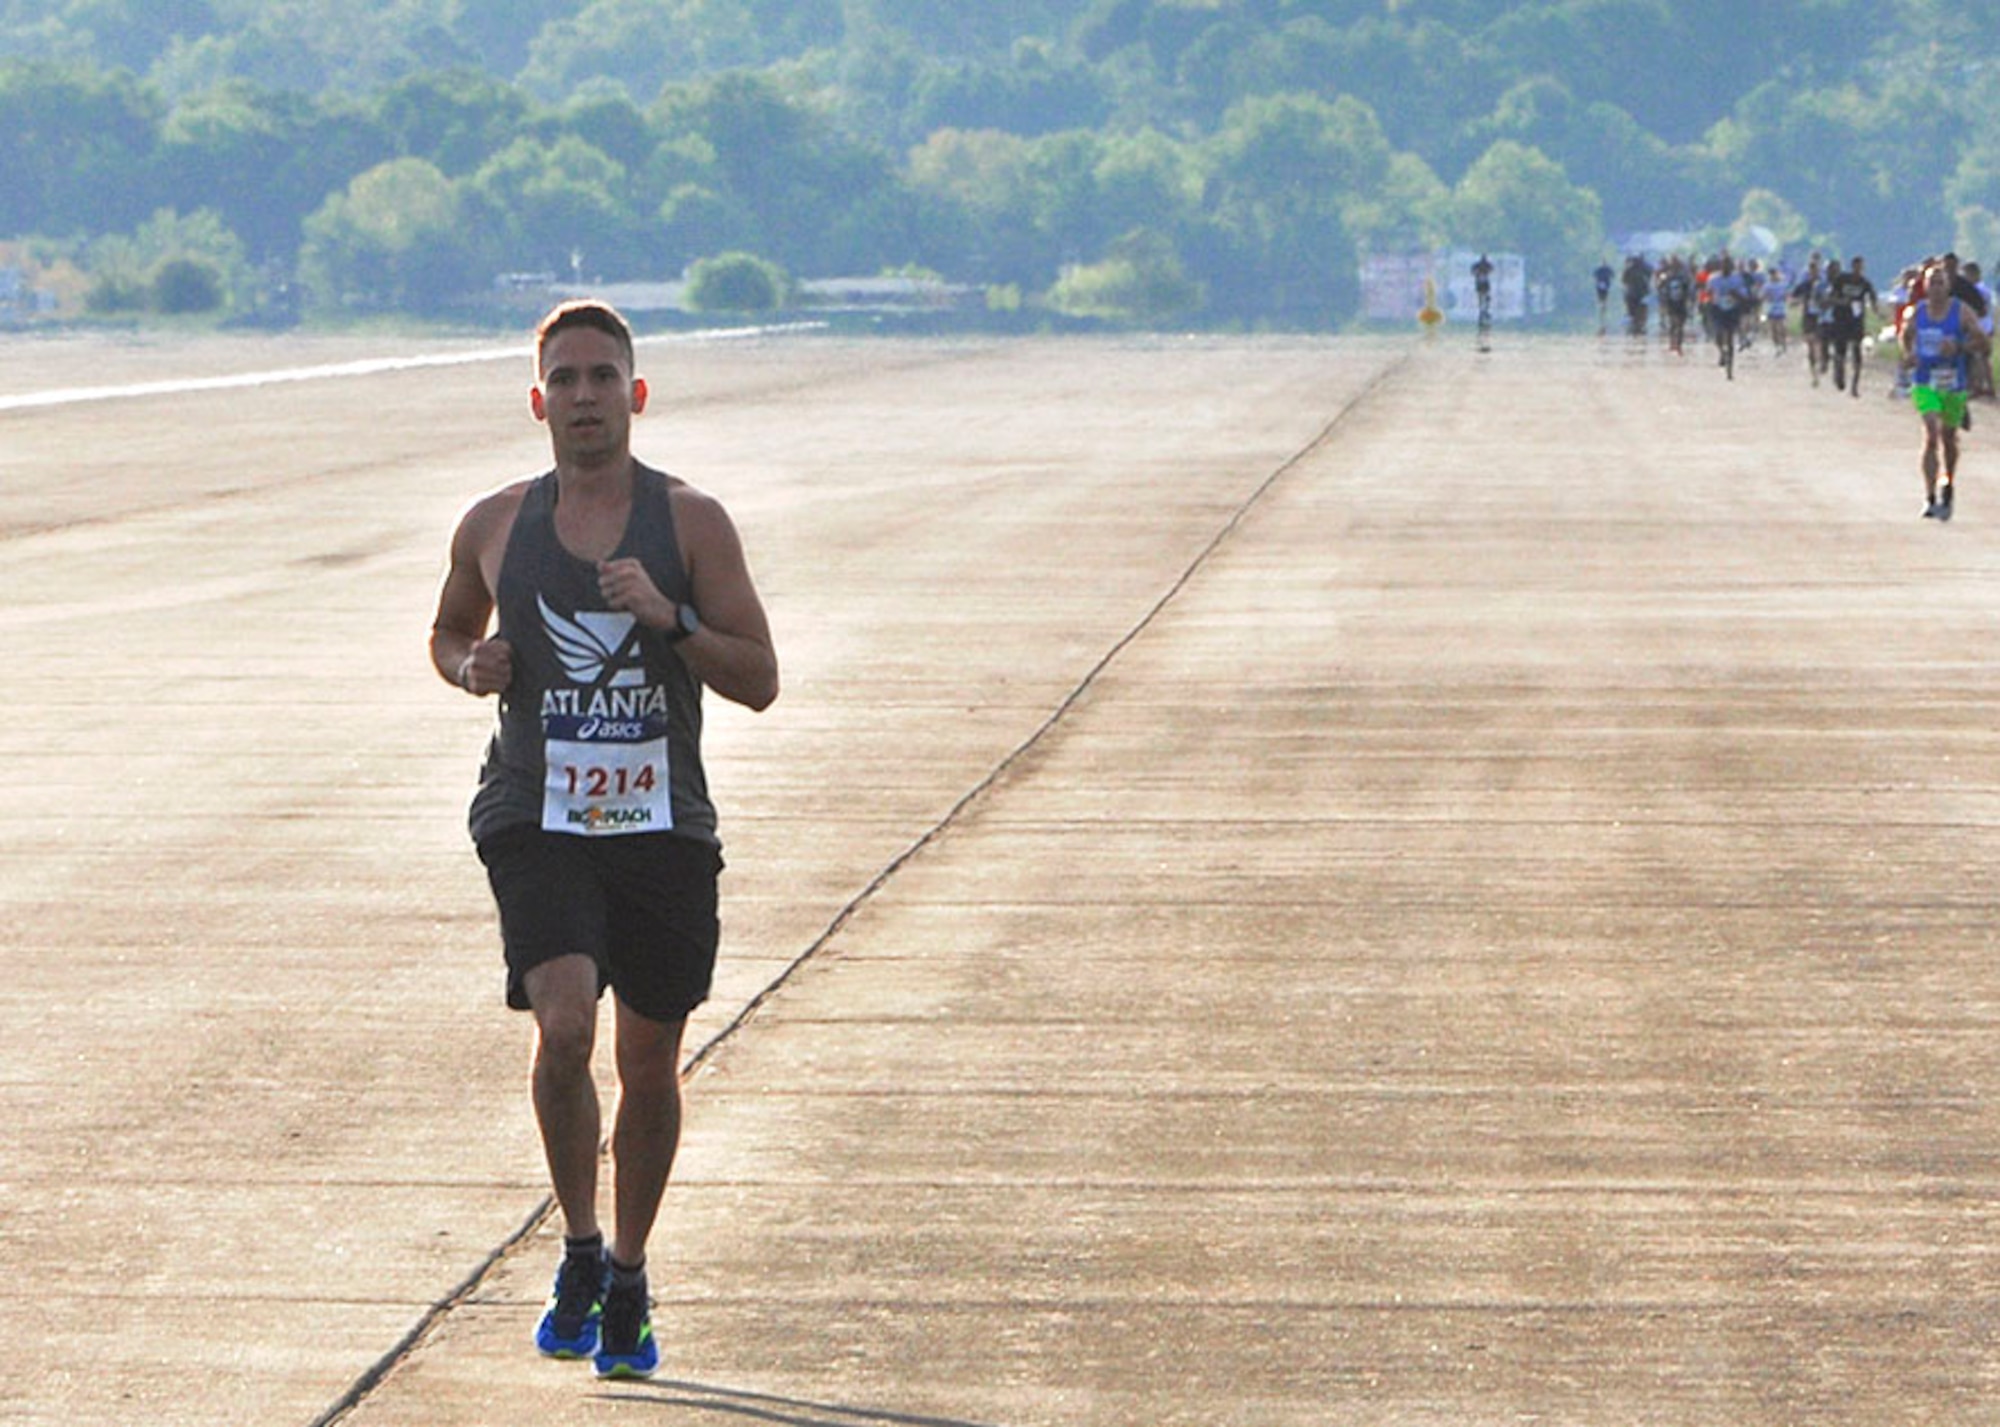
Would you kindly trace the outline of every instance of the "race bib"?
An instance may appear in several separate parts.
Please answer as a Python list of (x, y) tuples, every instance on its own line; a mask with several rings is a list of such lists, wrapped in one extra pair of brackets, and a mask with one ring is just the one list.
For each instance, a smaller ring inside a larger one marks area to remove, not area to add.
[(1956, 391), (1959, 387), (1959, 377), (1955, 366), (1941, 365), (1930, 371), (1928, 385), (1938, 392)]
[(667, 740), (663, 737), (632, 739), (601, 738), (583, 739), (550, 738), (546, 740), (546, 778), (542, 825), (545, 831), (588, 836), (601, 836), (667, 831), (673, 826), (669, 788)]

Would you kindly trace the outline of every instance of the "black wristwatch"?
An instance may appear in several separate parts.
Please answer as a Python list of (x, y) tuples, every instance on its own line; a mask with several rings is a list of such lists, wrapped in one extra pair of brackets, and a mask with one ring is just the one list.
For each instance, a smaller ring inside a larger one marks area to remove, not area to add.
[(701, 626), (697, 611), (690, 603), (680, 602), (676, 606), (675, 626), (668, 636), (668, 643), (676, 644), (698, 632)]

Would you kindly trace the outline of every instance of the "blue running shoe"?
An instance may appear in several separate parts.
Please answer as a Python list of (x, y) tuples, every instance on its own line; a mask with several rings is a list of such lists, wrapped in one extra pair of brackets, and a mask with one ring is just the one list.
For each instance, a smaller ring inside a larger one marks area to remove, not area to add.
[(595, 1256), (566, 1254), (558, 1269), (547, 1305), (536, 1331), (535, 1343), (542, 1354), (563, 1359), (578, 1359), (592, 1355), (599, 1345), (601, 1319), (610, 1272), (608, 1256), (600, 1250)]
[(600, 1378), (648, 1378), (658, 1369), (660, 1357), (650, 1320), (650, 1295), (646, 1279), (642, 1273), (631, 1282), (611, 1281), (604, 1298), (601, 1337), (595, 1356), (595, 1373)]

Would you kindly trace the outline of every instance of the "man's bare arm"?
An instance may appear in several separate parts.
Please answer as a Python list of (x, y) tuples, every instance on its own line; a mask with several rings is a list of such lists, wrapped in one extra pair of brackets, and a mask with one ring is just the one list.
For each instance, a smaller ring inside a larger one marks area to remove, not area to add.
[(442, 678), (477, 695), (501, 692), (511, 683), (511, 647), (504, 641), (488, 638), (495, 600), (486, 575), (487, 554), (497, 530), (511, 519), (515, 503), (492, 496), (474, 506), (462, 519), (452, 539), (448, 569), (442, 581), (429, 643), (432, 663)]
[(683, 489), (674, 511), (681, 527), (693, 598), (702, 628), (676, 647), (692, 672), (719, 695), (760, 712), (777, 698), (780, 686), (778, 664), (767, 616), (753, 581), (739, 535), (721, 503), (700, 492)]

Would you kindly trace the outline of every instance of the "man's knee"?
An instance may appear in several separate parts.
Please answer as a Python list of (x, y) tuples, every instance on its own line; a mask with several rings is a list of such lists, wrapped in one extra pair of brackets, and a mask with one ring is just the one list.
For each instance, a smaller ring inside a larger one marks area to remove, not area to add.
[(685, 1019), (660, 1021), (639, 1014), (620, 1004), (618, 1019), (616, 1055), (622, 1079), (678, 1079)]
[(591, 1020), (567, 1013), (539, 1016), (537, 1020), (536, 1065), (540, 1073), (566, 1079), (589, 1075), (593, 1056), (595, 1027)]
[(537, 1029), (537, 1062), (553, 1071), (570, 1074), (588, 1073), (595, 1042), (598, 1016), (596, 967), (586, 957), (567, 957), (532, 968), (523, 981)]

